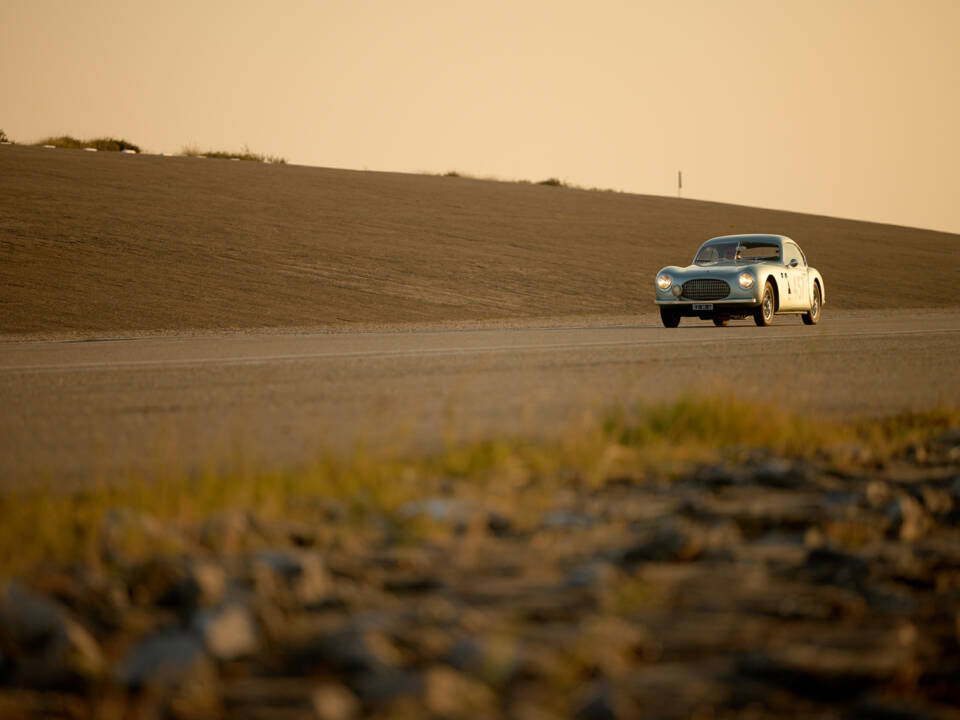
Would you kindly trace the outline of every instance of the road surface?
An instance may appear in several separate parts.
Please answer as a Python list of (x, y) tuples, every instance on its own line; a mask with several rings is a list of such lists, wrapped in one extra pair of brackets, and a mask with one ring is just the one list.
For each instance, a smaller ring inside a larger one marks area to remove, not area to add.
[(874, 414), (960, 402), (960, 310), (831, 312), (827, 307), (821, 326), (805, 327), (796, 316), (780, 317), (772, 328), (761, 329), (746, 321), (723, 328), (687, 320), (676, 330), (663, 329), (655, 315), (637, 316), (615, 326), (600, 319), (577, 319), (558, 327), (489, 327), (320, 332), (290, 334), (259, 332), (49, 341), (7, 340), (0, 343), (0, 482), (6, 487), (48, 483), (64, 487), (91, 482), (233, 466), (294, 467), (326, 451), (345, 452), (362, 443), (367, 447), (405, 452), (438, 447), (445, 442), (497, 435), (549, 436), (563, 433), (614, 405), (671, 398), (688, 391), (733, 391), (747, 399), (759, 397), (828, 416)]

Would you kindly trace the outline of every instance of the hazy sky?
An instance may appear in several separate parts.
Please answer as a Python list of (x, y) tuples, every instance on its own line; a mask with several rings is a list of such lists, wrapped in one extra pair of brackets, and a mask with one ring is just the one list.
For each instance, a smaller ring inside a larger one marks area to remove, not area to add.
[(458, 172), (533, 180), (556, 176), (576, 184), (675, 196), (677, 171), (683, 169), (685, 197), (827, 214), (960, 232), (960, 0), (578, 0), (384, 1), (96, 0), (0, 0), (0, 127), (15, 141), (30, 142), (51, 134), (124, 137), (152, 151), (178, 152), (186, 144), (219, 149), (249, 148), (302, 164), (374, 170)]

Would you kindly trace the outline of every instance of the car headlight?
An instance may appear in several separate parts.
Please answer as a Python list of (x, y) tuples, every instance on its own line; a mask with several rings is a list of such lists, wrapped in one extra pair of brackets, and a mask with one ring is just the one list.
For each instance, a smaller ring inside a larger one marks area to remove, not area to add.
[(754, 278), (751, 273), (747, 272), (743, 272), (739, 274), (738, 280), (740, 287), (744, 289), (748, 289), (752, 287), (754, 283)]
[(671, 287), (672, 283), (672, 278), (665, 273), (661, 273), (656, 279), (656, 283), (659, 289), (663, 291), (667, 290)]

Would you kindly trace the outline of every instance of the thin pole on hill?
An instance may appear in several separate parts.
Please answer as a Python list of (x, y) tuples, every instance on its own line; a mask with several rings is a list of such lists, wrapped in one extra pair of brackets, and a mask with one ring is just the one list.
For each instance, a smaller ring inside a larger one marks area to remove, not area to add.
[(678, 171), (678, 198), (682, 198), (682, 171)]

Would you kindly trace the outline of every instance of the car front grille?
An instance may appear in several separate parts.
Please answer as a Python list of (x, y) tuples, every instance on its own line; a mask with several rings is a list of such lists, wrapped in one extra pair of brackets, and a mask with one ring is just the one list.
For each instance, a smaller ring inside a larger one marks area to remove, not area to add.
[(686, 282), (682, 285), (683, 292), (683, 296), (692, 300), (719, 300), (727, 297), (730, 292), (730, 285), (725, 281), (717, 279), (694, 279)]

